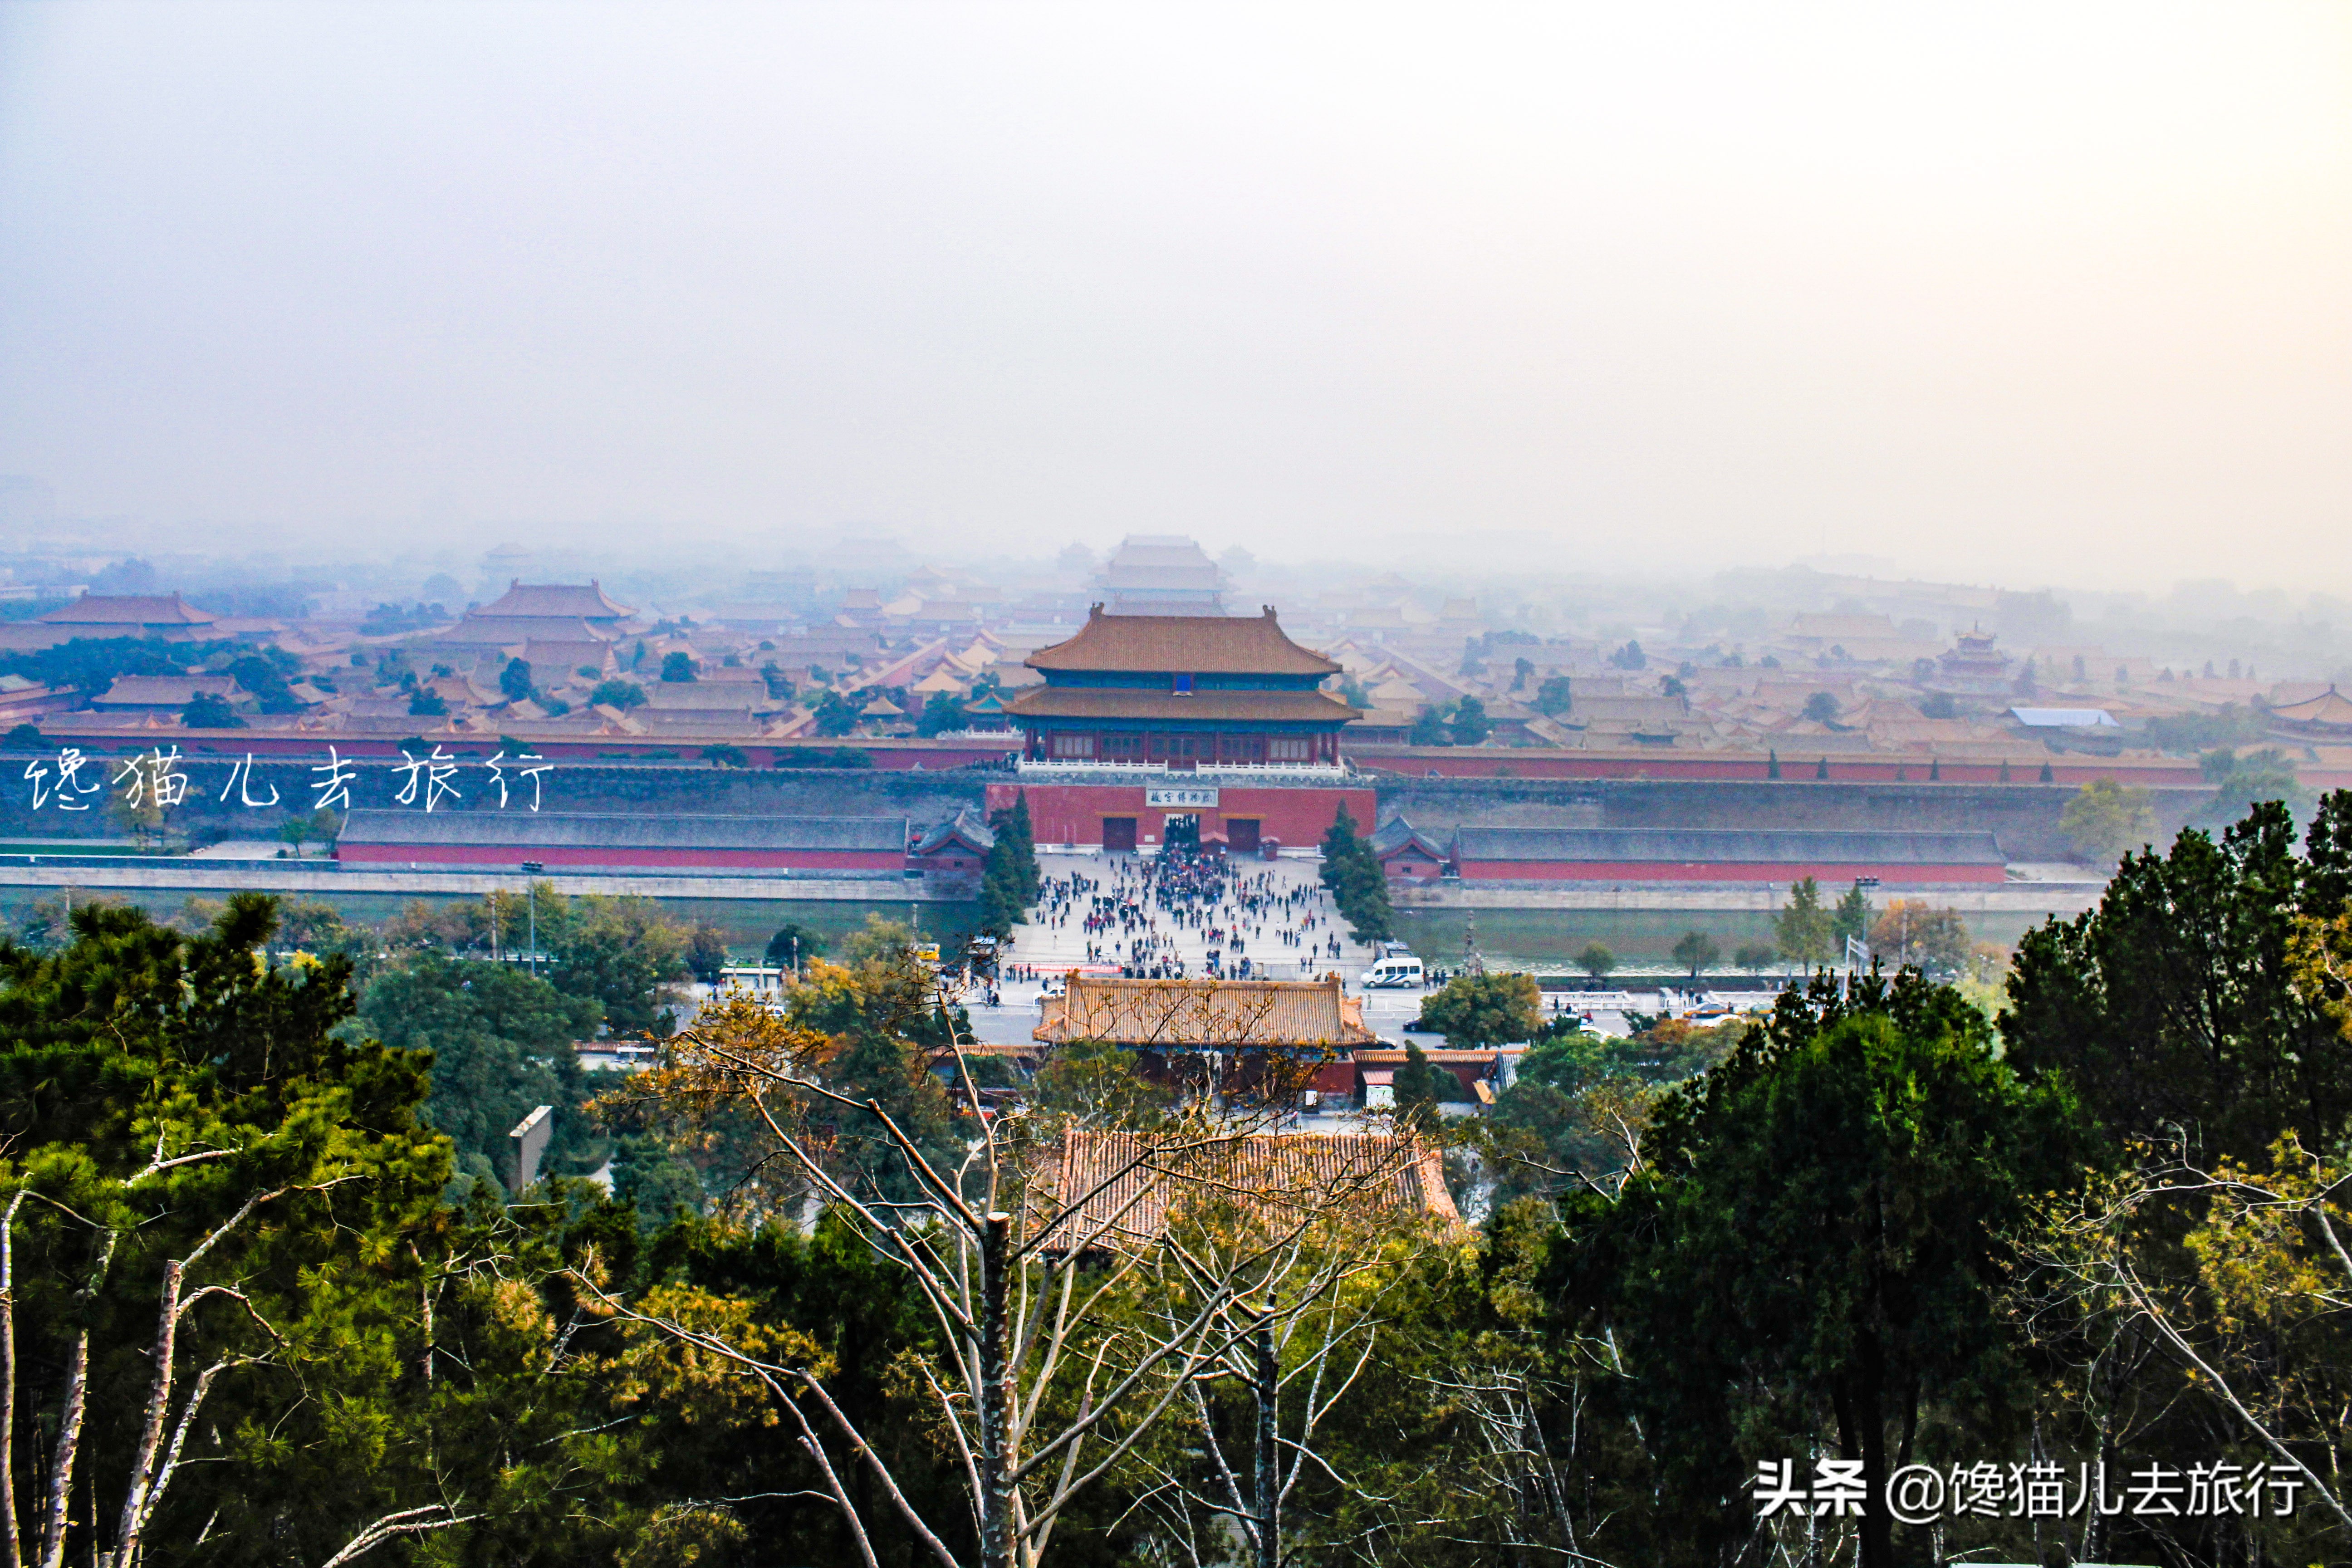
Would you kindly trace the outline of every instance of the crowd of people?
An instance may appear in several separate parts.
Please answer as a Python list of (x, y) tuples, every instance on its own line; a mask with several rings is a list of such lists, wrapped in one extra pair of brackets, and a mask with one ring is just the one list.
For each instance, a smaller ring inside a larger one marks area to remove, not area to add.
[(1032, 924), (1045, 930), (1080, 931), (1087, 962), (1118, 965), (1121, 975), (1143, 978), (1186, 978), (1191, 969), (1179, 932), (1192, 933), (1206, 944), (1205, 973), (1212, 978), (1309, 977), (1318, 963), (1341, 959), (1345, 945), (1321, 889), (1311, 883), (1287, 881), (1270, 870), (1244, 870), (1223, 854), (1194, 851), (1171, 845), (1154, 857), (1112, 859), (1106, 878), (1075, 872), (1045, 879)]

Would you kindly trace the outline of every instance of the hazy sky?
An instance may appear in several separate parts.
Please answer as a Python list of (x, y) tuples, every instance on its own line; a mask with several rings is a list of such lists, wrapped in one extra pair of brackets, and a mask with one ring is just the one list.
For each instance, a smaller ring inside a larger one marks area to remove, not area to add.
[(157, 542), (302, 528), (362, 548), (580, 530), (593, 543), (730, 536), (760, 549), (857, 529), (1017, 550), (1169, 529), (1276, 556), (1487, 547), (1689, 568), (1859, 550), (1979, 580), (2159, 583), (2191, 574), (2341, 588), (2352, 573), (2352, 5), (1738, 6), (788, 5), (0, 4), (0, 470), (46, 477), (69, 512), (134, 515)]

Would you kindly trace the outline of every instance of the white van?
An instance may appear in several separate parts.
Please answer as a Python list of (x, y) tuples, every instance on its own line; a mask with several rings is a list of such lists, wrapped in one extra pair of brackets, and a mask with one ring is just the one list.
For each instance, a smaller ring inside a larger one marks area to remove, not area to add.
[(1363, 973), (1360, 984), (1366, 988), (1423, 988), (1426, 982), (1424, 967), (1421, 960), (1412, 953), (1382, 956)]

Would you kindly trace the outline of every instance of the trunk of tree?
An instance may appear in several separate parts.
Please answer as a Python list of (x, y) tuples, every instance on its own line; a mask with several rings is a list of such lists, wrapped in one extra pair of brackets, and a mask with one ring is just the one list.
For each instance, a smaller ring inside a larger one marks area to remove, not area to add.
[(86, 1412), (89, 1332), (86, 1327), (76, 1339), (69, 1358), (66, 1390), (46, 1505), (40, 1568), (61, 1568), (64, 1559), (73, 1473)]
[(117, 1549), (100, 1561), (133, 1564), (147, 1517), (173, 1382), (184, 1264), (173, 1260), (164, 1265), (160, 1292), (161, 1305), (152, 1352), (150, 1393), (119, 1527)]
[(1270, 1304), (1268, 1314), (1260, 1321), (1255, 1334), (1255, 1394), (1256, 1421), (1254, 1510), (1256, 1517), (1256, 1568), (1278, 1568), (1281, 1551), (1280, 1520), (1279, 1409), (1279, 1370)]
[(1893, 1568), (1892, 1520), (1885, 1504), (1886, 1438), (1885, 1423), (1883, 1350), (1875, 1333), (1864, 1333), (1856, 1348), (1857, 1369), (1852, 1402), (1859, 1438), (1864, 1493), (1860, 1535), (1859, 1568)]
[(5, 1513), (7, 1568), (22, 1568), (22, 1545), (14, 1485), (13, 1440), (16, 1407), (17, 1362), (15, 1325), (13, 1223), (24, 1197), (20, 1193), (0, 1216), (0, 1513)]
[(980, 1347), (980, 1495), (978, 1504), (982, 1568), (1013, 1568), (1013, 1473), (1015, 1460), (1011, 1451), (1012, 1371), (1009, 1361), (1010, 1215), (991, 1212), (983, 1220), (981, 1250)]

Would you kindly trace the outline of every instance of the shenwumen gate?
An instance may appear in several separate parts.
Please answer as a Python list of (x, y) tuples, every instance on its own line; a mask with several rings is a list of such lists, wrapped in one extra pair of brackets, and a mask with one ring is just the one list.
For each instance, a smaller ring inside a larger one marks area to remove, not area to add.
[(1269, 605), (1259, 617), (1109, 615), (1097, 604), (1079, 634), (1027, 658), (1046, 681), (1008, 704), (1005, 715), (1023, 733), (1019, 785), (992, 784), (990, 808), (1009, 805), (1017, 789), (1026, 794), (1038, 840), (1125, 850), (1166, 843), (1171, 820), (1247, 853), (1269, 839), (1297, 845), (1319, 839), (1344, 799), (1361, 826), (1369, 828), (1375, 802), (1370, 789), (1353, 785), (1340, 760), (1339, 732), (1360, 711), (1318, 689), (1340, 667), (1286, 637)]

